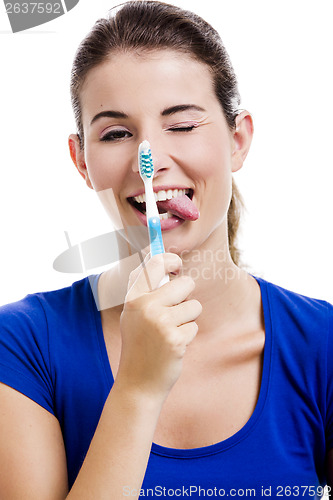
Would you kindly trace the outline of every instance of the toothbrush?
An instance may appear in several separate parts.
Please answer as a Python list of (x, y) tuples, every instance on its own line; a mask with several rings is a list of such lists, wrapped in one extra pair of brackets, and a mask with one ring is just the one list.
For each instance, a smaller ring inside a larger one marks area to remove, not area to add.
[[(144, 183), (145, 188), (146, 206), (146, 216), (149, 235), (151, 256), (159, 254), (165, 253), (162, 236), (160, 219), (152, 184), (154, 172), (151, 150), (149, 142), (146, 140), (139, 145), (138, 154), (139, 173)], [(169, 276), (167, 273), (157, 287), (159, 287), (169, 281)]]

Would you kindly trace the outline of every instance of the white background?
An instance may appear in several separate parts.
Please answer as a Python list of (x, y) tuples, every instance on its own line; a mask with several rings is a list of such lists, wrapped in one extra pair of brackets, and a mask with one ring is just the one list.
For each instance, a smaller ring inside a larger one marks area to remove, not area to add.
[[(201, 15), (219, 31), (230, 55), (238, 77), (242, 100), (241, 107), (252, 111), (255, 125), (255, 135), (252, 148), (243, 169), (234, 176), (244, 196), (248, 212), (244, 219), (241, 244), (244, 259), (252, 272), (294, 291), (333, 302), (332, 230), (333, 132), (332, 124), (333, 98), (332, 50), (333, 46), (332, 0), (282, 0), (278, 2), (263, 0), (212, 1), (176, 0), (175, 4), (192, 10)], [(111, 1), (80, 0), (79, 4), (67, 14), (51, 22), (21, 33), (12, 34), (2, 2), (0, 6), (0, 51), (1, 57), (0, 128), (0, 207), (1, 235), (0, 258), (0, 304), (16, 300), (28, 293), (59, 288), (84, 277), (78, 274), (61, 274), (52, 269), (53, 260), (68, 247), (63, 231), (68, 231), (72, 244), (111, 230), (111, 225), (95, 194), (87, 188), (71, 162), (67, 147), (67, 137), (75, 128), (69, 97), (70, 68), (76, 47), (98, 17), (104, 16), (115, 3)]]

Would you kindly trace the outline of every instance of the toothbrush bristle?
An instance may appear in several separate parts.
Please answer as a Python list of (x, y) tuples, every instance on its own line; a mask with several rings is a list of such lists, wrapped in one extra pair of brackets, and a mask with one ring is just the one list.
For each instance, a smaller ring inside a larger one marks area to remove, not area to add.
[[(141, 176), (143, 175), (144, 176), (148, 178), (152, 177), (154, 172), (154, 168), (153, 164), (151, 151), (150, 147), (145, 145), (140, 152), (139, 157), (139, 165)], [(145, 143), (148, 141), (144, 141)]]

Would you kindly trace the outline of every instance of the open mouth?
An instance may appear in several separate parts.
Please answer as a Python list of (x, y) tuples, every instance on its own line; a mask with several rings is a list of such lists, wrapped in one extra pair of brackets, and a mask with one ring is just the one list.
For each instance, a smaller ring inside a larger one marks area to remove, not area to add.
[[(174, 215), (166, 210), (159, 202), (165, 201), (182, 196), (186, 195), (191, 201), (194, 193), (193, 189), (188, 189), (178, 189), (162, 190), (154, 193), (157, 205), (161, 220), (173, 217)], [(140, 194), (142, 195), (127, 198), (128, 202), (135, 208), (143, 214), (146, 215), (146, 211), (145, 194)]]

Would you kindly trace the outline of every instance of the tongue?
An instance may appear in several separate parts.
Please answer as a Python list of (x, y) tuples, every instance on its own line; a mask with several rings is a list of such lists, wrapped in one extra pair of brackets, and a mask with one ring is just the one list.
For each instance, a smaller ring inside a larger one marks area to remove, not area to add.
[(171, 199), (170, 200), (160, 201), (157, 202), (158, 207), (167, 211), (176, 216), (185, 220), (191, 220), (193, 221), (198, 219), (200, 214), (198, 210), (190, 198), (186, 195), (182, 195)]

